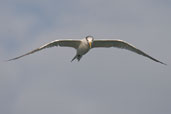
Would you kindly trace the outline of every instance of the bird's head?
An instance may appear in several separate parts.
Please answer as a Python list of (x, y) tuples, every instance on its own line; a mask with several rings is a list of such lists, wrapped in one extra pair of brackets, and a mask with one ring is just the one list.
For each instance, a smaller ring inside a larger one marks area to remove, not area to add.
[(94, 38), (91, 36), (87, 36), (86, 39), (91, 49), (92, 46), (92, 42), (93, 44)]

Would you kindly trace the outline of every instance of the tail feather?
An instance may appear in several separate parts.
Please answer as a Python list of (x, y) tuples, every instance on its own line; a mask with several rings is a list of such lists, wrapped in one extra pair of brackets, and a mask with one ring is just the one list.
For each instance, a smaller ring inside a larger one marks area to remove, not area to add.
[(78, 54), (77, 59), (79, 62), (82, 57), (81, 55), (80, 55), (79, 56)]
[(75, 56), (74, 57), (71, 61), (71, 62), (77, 58), (77, 55)]
[(71, 61), (71, 62), (76, 59), (77, 59), (79, 62), (82, 57), (82, 55), (77, 55), (75, 56), (74, 57)]

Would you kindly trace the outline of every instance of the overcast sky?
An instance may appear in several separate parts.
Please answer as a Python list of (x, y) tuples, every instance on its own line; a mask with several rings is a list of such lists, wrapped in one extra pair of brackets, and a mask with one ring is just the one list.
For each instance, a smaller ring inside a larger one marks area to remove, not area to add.
[[(0, 0), (0, 90), (0, 113), (3, 114), (171, 114), (171, 44), (171, 20), (171, 0)], [(3, 62), (3, 61), (17, 56), (57, 39), (82, 39), (88, 35), (92, 35), (96, 39), (119, 39), (124, 40), (134, 45), (159, 60), (168, 64), (168, 66), (162, 65), (142, 56), (133, 53), (129, 51), (113, 48), (103, 49), (93, 49), (82, 58), (80, 62), (75, 61), (71, 63), (71, 60), (75, 54), (75, 50), (70, 48), (51, 48), (42, 51), (11, 62)]]

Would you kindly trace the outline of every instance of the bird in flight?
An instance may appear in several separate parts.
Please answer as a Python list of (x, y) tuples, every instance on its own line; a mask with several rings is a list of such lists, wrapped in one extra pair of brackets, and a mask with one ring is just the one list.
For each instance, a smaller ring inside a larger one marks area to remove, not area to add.
[(107, 40), (109, 39), (101, 40), (103, 39), (97, 40), (93, 40), (95, 39), (91, 36), (88, 36), (81, 40), (75, 40), (71, 39), (65, 40), (56, 40), (46, 44), (40, 47), (25, 54), (8, 60), (9, 61), (15, 60), (25, 56), (28, 55), (32, 54), (38, 51), (43, 50), (43, 49), (52, 47), (56, 46), (67, 47), (71, 47), (76, 49), (76, 54), (72, 60), (71, 61), (71, 62), (76, 59), (77, 59), (79, 62), (83, 55), (85, 55), (90, 49), (95, 48), (105, 48), (114, 47), (129, 50), (136, 53), (146, 57), (156, 62), (158, 62), (162, 64), (166, 65), (166, 64), (154, 58), (142, 51), (138, 49), (134, 46), (124, 41), (120, 40)]

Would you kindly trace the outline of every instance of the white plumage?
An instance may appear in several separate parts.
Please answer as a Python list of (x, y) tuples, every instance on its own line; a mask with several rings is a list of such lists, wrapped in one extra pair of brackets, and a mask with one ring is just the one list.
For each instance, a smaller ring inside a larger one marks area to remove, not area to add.
[(29, 52), (25, 54), (12, 59), (10, 59), (7, 61), (15, 60), (30, 54), (34, 53), (43, 49), (52, 47), (57, 46), (66, 47), (70, 47), (75, 48), (77, 52), (75, 56), (71, 61), (74, 61), (72, 60), (77, 59), (79, 61), (83, 55), (84, 55), (92, 48), (97, 48), (101, 47), (102, 48), (115, 47), (123, 49), (126, 49), (136, 53), (144, 56), (151, 59), (152, 60), (160, 63), (166, 65), (166, 64), (150, 56), (142, 51), (138, 49), (132, 45), (124, 41), (120, 40), (93, 40), (95, 39), (91, 36), (87, 36), (87, 37), (81, 40), (74, 40), (70, 39), (66, 40), (56, 40), (42, 46), (41, 47)]

